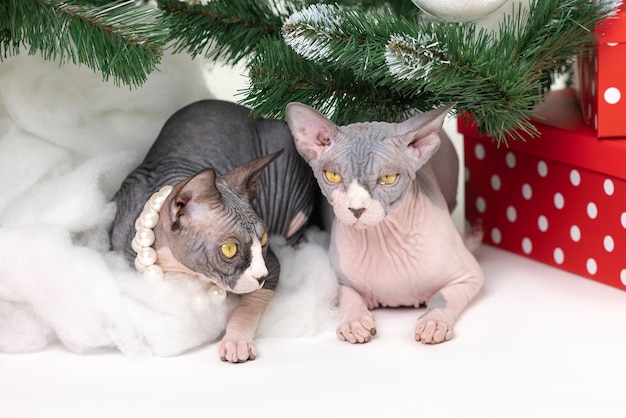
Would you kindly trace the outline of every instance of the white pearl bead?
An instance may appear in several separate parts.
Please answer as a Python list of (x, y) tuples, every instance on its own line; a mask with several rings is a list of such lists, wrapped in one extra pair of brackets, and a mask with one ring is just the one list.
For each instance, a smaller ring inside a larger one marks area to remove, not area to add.
[(151, 265), (155, 263), (157, 258), (157, 254), (155, 250), (151, 247), (144, 247), (146, 248), (141, 248), (137, 255), (137, 259), (139, 260), (139, 263), (146, 267)]
[(137, 253), (139, 252), (142, 247), (137, 241), (136, 238), (133, 238), (131, 242), (131, 246), (134, 252)]
[(144, 228), (154, 228), (158, 224), (159, 218), (159, 214), (154, 209), (150, 208), (143, 211), (140, 216), (141, 224)]
[(149, 247), (154, 243), (155, 239), (155, 235), (152, 229), (142, 228), (136, 232), (134, 240), (142, 247)]
[(164, 273), (161, 267), (156, 265), (157, 255), (156, 251), (151, 247), (155, 240), (155, 234), (152, 229), (158, 224), (160, 218), (159, 212), (167, 198), (173, 189), (173, 186), (165, 185), (158, 192), (154, 193), (144, 205), (143, 210), (137, 219), (134, 224), (136, 232), (131, 242), (131, 246), (137, 254), (135, 261), (135, 266), (137, 270), (144, 273), (144, 277), (151, 278), (162, 278)]
[(162, 269), (159, 265), (154, 264), (145, 268), (144, 272), (143, 273), (145, 278), (150, 279), (159, 279), (163, 278), (164, 274)]
[(164, 202), (166, 198), (165, 196), (164, 196), (160, 193), (155, 193), (149, 200), (149, 204), (154, 210), (159, 211), (160, 211)]
[(172, 190), (173, 190), (173, 186), (169, 185), (164, 185), (159, 191), (159, 193), (162, 193), (164, 197), (168, 197)]
[(137, 271), (142, 272), (145, 270), (145, 266), (144, 266), (140, 263), (140, 259), (138, 255), (135, 259), (135, 260), (134, 264)]
[(209, 296), (213, 301), (220, 302), (224, 301), (226, 298), (226, 293), (223, 289), (216, 285), (211, 285), (208, 290), (208, 294)]

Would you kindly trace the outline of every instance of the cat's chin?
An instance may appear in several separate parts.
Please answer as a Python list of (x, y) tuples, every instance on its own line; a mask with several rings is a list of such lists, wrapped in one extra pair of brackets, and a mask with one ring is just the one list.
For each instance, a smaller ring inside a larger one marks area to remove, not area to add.
[(237, 294), (244, 294), (253, 292), (262, 288), (265, 283), (264, 279), (260, 282), (256, 279), (252, 278), (248, 278), (242, 275), (237, 282), (235, 286), (228, 290), (231, 292)]
[(368, 225), (360, 221), (357, 221), (351, 225), (351, 227), (357, 229), (362, 230), (371, 227), (371, 225)]
[(372, 224), (364, 222), (361, 220), (353, 218), (352, 219), (344, 220), (337, 218), (339, 222), (348, 227), (355, 228), (353, 229), (363, 230), (374, 226), (378, 224), (378, 222)]

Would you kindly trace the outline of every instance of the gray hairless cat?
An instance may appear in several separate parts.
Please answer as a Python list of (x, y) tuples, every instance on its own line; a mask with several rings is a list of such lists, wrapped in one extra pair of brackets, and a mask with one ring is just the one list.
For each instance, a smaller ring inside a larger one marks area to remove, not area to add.
[[(377, 331), (371, 310), (378, 307), (415, 306), (427, 305), (426, 311), (417, 321), (414, 331), (415, 339), (427, 344), (438, 343), (451, 339), (457, 318), (484, 283), (482, 270), (453, 223), (449, 211), (455, 204), (458, 167), (458, 159), (452, 143), (442, 131), (442, 125), (450, 106), (441, 107), (415, 116), (401, 123), (369, 122), (338, 126), (314, 109), (299, 103), (290, 103), (286, 109), (286, 116), (298, 150), (311, 167), (321, 189), (334, 211), (329, 256), (340, 283), (338, 296), (342, 319), (336, 333), (341, 340), (357, 343), (368, 342)], [(471, 240), (480, 239), (483, 235), (479, 233)]]
[(293, 245), (297, 243), (312, 212), (316, 188), (314, 179), (309, 168), (296, 151), (288, 128), (283, 122), (252, 118), (247, 108), (228, 102), (208, 100), (192, 104), (180, 110), (169, 119), (143, 161), (125, 180), (114, 198), (118, 210), (111, 231), (111, 247), (123, 253), (137, 268), (166, 279), (171, 275), (183, 275), (216, 287), (218, 292), (240, 293), (240, 300), (228, 319), (224, 336), (218, 347), (220, 359), (231, 362), (243, 362), (257, 357), (254, 336), (258, 322), (277, 285), (280, 269), (278, 261), (268, 244), (268, 234), (281, 234)]

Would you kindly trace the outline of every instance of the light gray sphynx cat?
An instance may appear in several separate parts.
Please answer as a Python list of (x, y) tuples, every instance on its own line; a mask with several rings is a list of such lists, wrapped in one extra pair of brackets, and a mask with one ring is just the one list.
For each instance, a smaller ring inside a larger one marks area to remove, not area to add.
[(113, 249), (122, 252), (132, 266), (136, 255), (131, 245), (135, 232), (135, 222), (153, 193), (165, 185), (174, 187), (162, 206), (158, 222), (153, 229), (155, 240), (152, 246), (157, 252), (156, 264), (162, 268), (165, 280), (170, 275), (183, 275), (208, 284), (215, 284), (225, 291), (242, 294), (227, 322), (225, 333), (217, 348), (222, 360), (235, 363), (255, 359), (257, 355), (254, 337), (258, 322), (277, 285), (280, 269), (278, 261), (267, 242), (267, 234), (281, 234), (294, 246), (302, 236), (305, 225), (312, 211), (317, 186), (309, 168), (296, 151), (289, 129), (284, 122), (251, 118), (247, 108), (227, 102), (208, 100), (192, 104), (178, 111), (168, 120), (142, 163), (127, 177), (114, 197), (117, 207), (117, 213), (111, 229), (111, 244)]
[(303, 104), (291, 102), (286, 108), (286, 116), (299, 152), (310, 165), (321, 189), (334, 211), (329, 252), (332, 264), (340, 282), (338, 300), (342, 317), (337, 332), (339, 339), (354, 343), (366, 343), (377, 333), (371, 309), (380, 307), (419, 306), (426, 304), (427, 310), (417, 321), (414, 331), (415, 340), (428, 344), (439, 343), (450, 339), (458, 316), (482, 287), (483, 279), (482, 270), (453, 223), (450, 213), (456, 202), (458, 159), (452, 143), (442, 130), (444, 119), (451, 106), (442, 107), (415, 116), (401, 123), (370, 122), (337, 126), (319, 112)]

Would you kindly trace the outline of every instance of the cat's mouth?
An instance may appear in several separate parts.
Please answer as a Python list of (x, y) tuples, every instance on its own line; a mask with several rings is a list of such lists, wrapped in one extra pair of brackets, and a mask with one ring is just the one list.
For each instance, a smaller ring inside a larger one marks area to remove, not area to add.
[(265, 284), (265, 279), (260, 280), (238, 280), (235, 286), (231, 289), (229, 289), (230, 292), (238, 294), (243, 294), (250, 293), (257, 290), (261, 289)]
[(364, 229), (372, 227), (377, 225), (383, 220), (384, 216), (380, 217), (378, 213), (373, 213), (368, 211), (361, 214), (357, 217), (350, 211), (346, 211), (344, 212), (336, 212), (335, 214), (338, 220), (343, 224), (350, 227), (357, 229)]
[(217, 280), (208, 277), (204, 275), (200, 275), (200, 280), (210, 287), (215, 286), (222, 291), (227, 292), (238, 294), (243, 294), (252, 292), (259, 289), (263, 288), (266, 282), (266, 279), (252, 281), (250, 280), (237, 280), (234, 286), (229, 286)]

